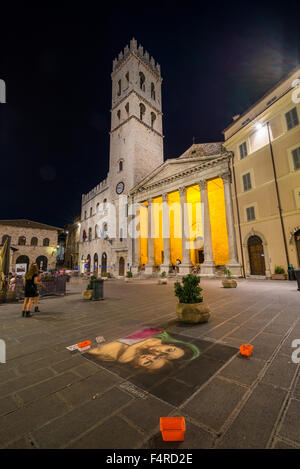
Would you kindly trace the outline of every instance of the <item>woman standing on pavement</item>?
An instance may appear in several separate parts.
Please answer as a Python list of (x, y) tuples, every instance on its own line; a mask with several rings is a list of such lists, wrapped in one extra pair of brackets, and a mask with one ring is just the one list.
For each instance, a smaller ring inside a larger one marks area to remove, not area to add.
[(29, 270), (24, 278), (25, 296), (23, 306), (22, 317), (30, 317), (32, 316), (30, 312), (32, 304), (34, 300), (38, 295), (37, 287), (38, 285), (42, 286), (42, 283), (38, 281), (38, 275), (39, 273), (37, 264), (32, 264)]

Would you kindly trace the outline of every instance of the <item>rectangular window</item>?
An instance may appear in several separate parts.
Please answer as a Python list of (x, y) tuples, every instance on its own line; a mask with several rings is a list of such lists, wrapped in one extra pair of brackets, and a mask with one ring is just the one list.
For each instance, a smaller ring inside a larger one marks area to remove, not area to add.
[(240, 159), (242, 159), (246, 157), (248, 153), (247, 152), (247, 146), (246, 142), (243, 142), (239, 147), (240, 155)]
[(295, 107), (289, 111), (285, 114), (287, 125), (287, 129), (289, 130), (293, 128), (299, 124), (299, 121), (296, 107)]
[(244, 191), (250, 190), (252, 187), (251, 182), (251, 178), (250, 173), (246, 173), (248, 174), (243, 175), (243, 181)]
[(247, 221), (255, 220), (255, 210), (254, 206), (252, 206), (247, 208), (246, 209), (247, 217)]
[(296, 170), (300, 169), (300, 147), (299, 147), (292, 151), (293, 162), (294, 166), (294, 170)]

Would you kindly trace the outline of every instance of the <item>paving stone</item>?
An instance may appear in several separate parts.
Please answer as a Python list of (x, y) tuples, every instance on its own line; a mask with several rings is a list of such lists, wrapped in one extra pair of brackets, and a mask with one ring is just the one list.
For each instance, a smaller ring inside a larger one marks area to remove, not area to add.
[[(92, 430), (75, 442), (74, 442), (67, 446), (68, 449), (119, 449), (138, 448), (141, 443), (142, 443), (144, 436), (122, 419), (120, 417), (114, 416), (101, 425)], [(118, 437), (121, 433), (123, 438)]]
[(67, 370), (71, 369), (82, 364), (82, 359), (80, 355), (75, 355), (67, 359), (51, 365), (51, 369), (52, 369), (57, 372), (60, 373)]
[(56, 392), (59, 390), (68, 386), (69, 386), (80, 379), (73, 373), (71, 372), (66, 372), (41, 383), (37, 384), (17, 393), (17, 396), (25, 403), (33, 401), (37, 399)]
[(71, 386), (60, 391), (60, 394), (67, 403), (73, 406), (77, 406), (93, 398), (93, 396), (102, 394), (108, 389), (122, 381), (122, 379), (110, 373), (105, 370), (100, 370), (98, 369), (96, 374), (94, 374), (79, 382)]
[(49, 369), (45, 368), (45, 369), (38, 370), (27, 375), (9, 381), (0, 385), (0, 395), (5, 396), (13, 391), (17, 391), (54, 376), (54, 372)]
[(286, 395), (286, 391), (264, 384), (258, 384), (238, 415), (217, 445), (218, 448), (225, 448), (260, 449), (265, 448), (270, 437)]
[(18, 407), (18, 405), (16, 401), (14, 400), (12, 396), (7, 396), (7, 397), (0, 399), (0, 416), (8, 413), (12, 411)]
[(221, 379), (217, 377), (195, 395), (187, 404), (183, 406), (183, 410), (190, 416), (197, 420), (197, 421), (218, 432), (224, 424), (247, 390), (247, 389), (238, 385)]
[(251, 342), (254, 347), (253, 350), (253, 356), (258, 359), (268, 360), (275, 350), (278, 345), (279, 347), (280, 341), (280, 337), (277, 335), (262, 332)]
[(39, 400), (25, 407), (20, 408), (13, 412), (1, 418), (0, 437), (0, 447), (8, 443), (41, 426), (46, 424), (51, 420), (65, 413), (67, 409), (67, 405), (55, 396), (47, 396), (47, 398)]
[(297, 364), (293, 363), (288, 357), (284, 356), (278, 356), (269, 367), (266, 373), (262, 379), (262, 383), (271, 384), (275, 386), (281, 387), (285, 389), (288, 389), (294, 376), (297, 369)]
[(118, 410), (132, 399), (128, 394), (117, 389), (112, 389), (97, 399), (93, 399), (67, 413), (61, 417), (46, 425), (39, 429), (39, 431), (33, 433), (34, 438), (40, 448), (60, 448), (65, 446), (72, 440), (78, 437), (85, 432), (91, 427)]
[(250, 386), (257, 378), (259, 373), (265, 365), (265, 361), (258, 360), (251, 357), (250, 359), (241, 358), (240, 356), (237, 356), (224, 368), (220, 371), (220, 375), (246, 385)]
[(159, 384), (151, 389), (151, 393), (168, 403), (172, 404), (177, 406), (183, 403), (188, 397), (192, 395), (194, 391), (194, 387), (188, 385), (184, 383), (178, 381), (172, 378), (167, 378)]
[(136, 399), (128, 406), (121, 411), (121, 416), (124, 416), (136, 425), (142, 429), (146, 432), (150, 432), (157, 427), (159, 428), (159, 421), (160, 417), (167, 416), (172, 412), (173, 408), (172, 406), (153, 397), (154, 396), (149, 395), (146, 399)]
[(272, 448), (277, 449), (293, 449), (291, 450), (299, 449), (300, 447), (296, 445), (292, 445), (282, 440), (278, 439), (276, 439), (273, 444)]
[(299, 419), (300, 405), (300, 401), (293, 399), (292, 398), (289, 402), (286, 414), (285, 415), (282, 424), (278, 433), (278, 435), (289, 439), (298, 443), (300, 443), (300, 430)]
[(258, 333), (259, 329), (257, 328), (251, 328), (246, 325), (244, 325), (230, 333), (230, 337), (237, 338), (240, 340), (241, 344), (244, 343), (249, 343)]
[(98, 372), (99, 372), (99, 368), (98, 366), (88, 362), (84, 363), (81, 362), (81, 364), (73, 369), (72, 371), (80, 376), (80, 377), (85, 378)]

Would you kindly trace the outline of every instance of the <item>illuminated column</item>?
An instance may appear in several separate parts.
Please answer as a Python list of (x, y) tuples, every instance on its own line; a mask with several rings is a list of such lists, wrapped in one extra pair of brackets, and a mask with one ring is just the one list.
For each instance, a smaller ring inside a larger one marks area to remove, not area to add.
[(241, 276), (241, 267), (238, 261), (237, 252), (236, 237), (234, 223), (234, 219), (232, 201), (231, 186), (231, 182), (230, 173), (226, 173), (221, 175), (223, 181), (225, 202), (226, 220), (228, 238), (229, 250), (229, 262), (226, 266), (231, 272), (233, 276)]
[(140, 230), (136, 231), (136, 226), (140, 224), (139, 215), (140, 217), (139, 210), (134, 206), (134, 202), (132, 200), (132, 204), (130, 208), (130, 215), (129, 222), (131, 226), (131, 230), (128, 230), (128, 234), (131, 238), (130, 243), (132, 251), (132, 266), (131, 270), (133, 275), (137, 275), (139, 270), (140, 260)]
[(153, 224), (153, 207), (152, 198), (147, 199), (148, 205), (148, 229), (147, 233), (148, 239), (148, 262), (146, 266), (145, 267), (145, 274), (148, 275), (152, 275), (153, 271), (154, 263), (154, 245), (152, 236), (153, 228), (152, 230)]
[(182, 262), (179, 266), (179, 274), (185, 275), (191, 272), (192, 264), (191, 265), (190, 253), (189, 230), (188, 211), (187, 207), (186, 188), (184, 187), (179, 187), (180, 198), (181, 220), (182, 251)]
[(171, 262), (170, 257), (170, 219), (168, 201), (168, 195), (169, 194), (166, 193), (162, 194), (162, 208), (163, 214), (162, 213), (163, 232), (163, 236), (164, 258), (163, 263), (160, 267), (160, 272), (161, 272), (165, 271), (168, 275), (169, 271), (169, 267)]
[(201, 203), (203, 203), (204, 221), (203, 219), (204, 230), (203, 228), (204, 234), (204, 261), (201, 265), (201, 276), (213, 276), (215, 272), (215, 263), (213, 257), (212, 241), (211, 230), (210, 218), (208, 198), (207, 189), (207, 180), (202, 180), (199, 184), (201, 195)]

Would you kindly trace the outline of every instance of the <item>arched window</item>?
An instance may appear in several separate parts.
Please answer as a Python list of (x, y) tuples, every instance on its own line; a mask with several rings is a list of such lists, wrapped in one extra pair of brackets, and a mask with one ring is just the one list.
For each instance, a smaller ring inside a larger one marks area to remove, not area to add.
[(86, 211), (84, 212), (85, 214), (84, 218), (87, 219), (87, 212)]
[(105, 252), (102, 254), (101, 261), (101, 275), (108, 273), (107, 272), (107, 255)]
[(127, 112), (127, 118), (129, 115), (129, 104), (128, 102), (125, 106), (126, 114)]
[(91, 241), (92, 241), (92, 228), (89, 228), (88, 236), (88, 240)]
[(141, 72), (139, 72), (139, 77), (140, 89), (143, 91), (145, 91), (145, 75)]
[(119, 80), (118, 83), (118, 92), (117, 93), (119, 97), (121, 94), (121, 80)]
[(36, 262), (38, 266), (39, 270), (44, 271), (46, 271), (47, 270), (48, 260), (46, 256), (39, 256), (36, 260)]
[(96, 252), (94, 255), (94, 269), (93, 269), (96, 274), (98, 271), (98, 255)]
[(37, 246), (38, 244), (38, 238), (36, 237), (32, 237), (31, 240), (31, 246)]
[(117, 112), (118, 119), (120, 120), (121, 116), (121, 112), (119, 109)]
[(107, 223), (103, 223), (102, 229), (102, 233), (104, 238), (108, 237), (108, 227)]
[(119, 237), (121, 243), (123, 240), (123, 230), (124, 229), (120, 228), (120, 239)]
[(139, 108), (140, 106), (140, 119), (142, 122), (143, 118), (143, 117), (146, 111), (146, 109), (143, 103), (140, 103)]
[(97, 202), (96, 209), (96, 213), (98, 213), (99, 212), (99, 208), (100, 204), (98, 203)]
[(43, 246), (49, 246), (49, 238), (44, 238), (43, 241)]
[(18, 241), (18, 245), (26, 245), (26, 238), (24, 236), (20, 236), (22, 237), (19, 237)]
[(154, 83), (151, 83), (151, 97), (154, 101), (155, 99), (155, 88)]
[(156, 118), (156, 114), (153, 112), (151, 112), (151, 126), (153, 129)]
[(6, 240), (9, 236), (10, 235), (3, 235), (2, 238), (2, 244), (4, 244)]
[(130, 86), (129, 85), (129, 72), (127, 72), (125, 76), (126, 78), (126, 87)]
[(120, 160), (119, 163), (119, 172), (123, 171), (123, 160)]
[(104, 199), (103, 202), (103, 210), (106, 210), (107, 206), (107, 199)]
[(95, 239), (99, 238), (98, 237), (98, 225), (95, 225)]
[(91, 206), (90, 211), (90, 218), (93, 214), (93, 211)]

